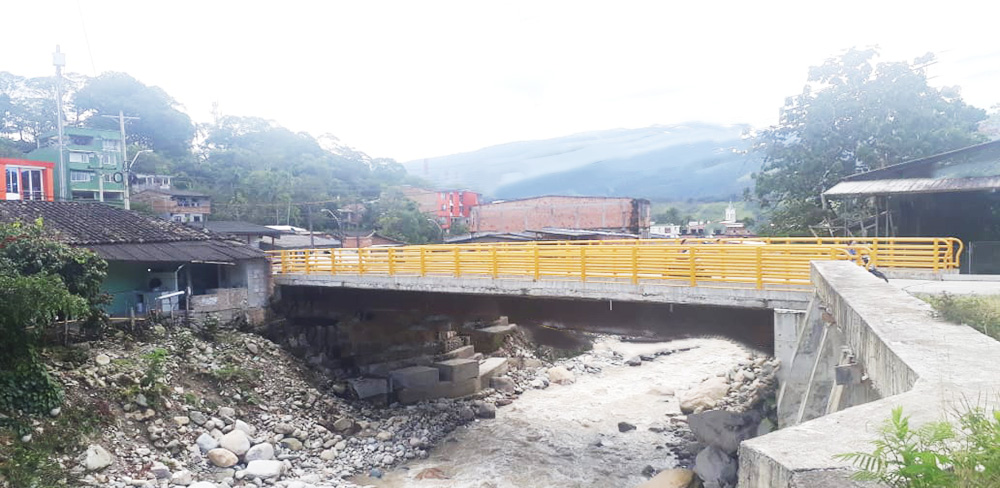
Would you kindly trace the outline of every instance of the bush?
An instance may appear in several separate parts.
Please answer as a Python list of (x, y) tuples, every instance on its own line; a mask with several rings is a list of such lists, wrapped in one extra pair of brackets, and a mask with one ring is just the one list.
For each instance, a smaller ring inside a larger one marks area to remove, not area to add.
[(995, 339), (1000, 340), (1000, 295), (984, 296), (957, 296), (945, 293), (939, 296), (926, 297), (925, 300), (929, 302), (939, 316), (945, 320), (956, 323), (968, 325)]
[(877, 481), (894, 488), (971, 488), (1000, 486), (1000, 411), (988, 412), (984, 409), (970, 406), (959, 415), (958, 428), (947, 422), (933, 422), (914, 430), (910, 425), (909, 417), (903, 415), (901, 407), (894, 409), (891, 416), (882, 427), (879, 438), (873, 442), (875, 448), (871, 453), (861, 452), (842, 454), (835, 457), (851, 462), (861, 470), (853, 478), (863, 481)]

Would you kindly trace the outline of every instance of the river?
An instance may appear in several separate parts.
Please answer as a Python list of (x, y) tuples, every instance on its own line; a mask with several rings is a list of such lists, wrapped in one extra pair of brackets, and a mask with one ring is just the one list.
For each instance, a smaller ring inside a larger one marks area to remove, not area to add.
[[(552, 385), (546, 389), (527, 391), (511, 405), (499, 408), (495, 419), (479, 420), (457, 429), (433, 450), (427, 459), (415, 460), (389, 471), (380, 479), (364, 477), (354, 480), (357, 484), (382, 488), (424, 487), (428, 488), (633, 487), (648, 479), (641, 473), (647, 465), (658, 470), (675, 467), (676, 461), (668, 448), (675, 439), (668, 428), (663, 434), (650, 431), (651, 426), (670, 427), (668, 414), (679, 414), (678, 401), (669, 391), (689, 388), (709, 376), (724, 373), (748, 356), (747, 351), (734, 343), (717, 339), (689, 339), (659, 343), (627, 343), (612, 339), (602, 339), (583, 359), (602, 366), (601, 373), (577, 375), (576, 382), (568, 385)], [(643, 362), (639, 367), (601, 363), (614, 350), (626, 357), (683, 348), (693, 349)], [(417, 479), (417, 474), (433, 467), (449, 479)], [(637, 426), (635, 430), (619, 433), (618, 422), (627, 422)]]

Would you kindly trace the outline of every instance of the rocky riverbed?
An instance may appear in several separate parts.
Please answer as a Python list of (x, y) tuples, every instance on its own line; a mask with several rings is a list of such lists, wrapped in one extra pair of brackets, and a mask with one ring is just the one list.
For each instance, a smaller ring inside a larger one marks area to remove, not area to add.
[[(277, 345), (255, 334), (228, 331), (206, 341), (187, 330), (158, 328), (142, 343), (126, 337), (50, 351), (46, 358), (55, 377), (67, 388), (65, 411), (52, 411), (52, 418), (36, 420), (33, 432), (19, 440), (0, 437), (0, 462), (17, 444), (57, 445), (44, 469), (56, 469), (59, 483), (66, 486), (208, 488), (277, 486), (286, 488), (440, 486), (636, 486), (662, 470), (691, 466), (695, 455), (704, 448), (687, 427), (685, 412), (724, 407), (736, 411), (751, 410), (773, 369), (764, 358), (756, 358), (732, 343), (711, 338), (639, 345), (608, 337), (599, 338), (591, 352), (557, 361), (540, 360), (522, 335), (512, 336), (498, 354), (512, 357), (512, 370), (475, 395), (458, 400), (442, 399), (411, 405), (378, 406), (350, 399), (343, 383), (316, 374)], [(729, 470), (729, 454), (717, 458), (712, 472)], [(15, 486), (0, 478), (0, 487)]]
[[(688, 428), (686, 411), (693, 413), (713, 408), (748, 411), (760, 404), (760, 395), (770, 381), (760, 368), (775, 366), (768, 358), (756, 357), (731, 342), (713, 339), (694, 339), (662, 343), (635, 344), (612, 338), (601, 338), (591, 352), (550, 365), (525, 368), (511, 374), (517, 388), (525, 391), (512, 405), (499, 409), (495, 420), (480, 420), (457, 429), (427, 456), (387, 471), (381, 478), (366, 476), (355, 478), (357, 483), (387, 488), (422, 487), (624, 487), (638, 486), (657, 474), (677, 467), (692, 468), (695, 455), (707, 448)], [(735, 476), (733, 458), (724, 452), (720, 460), (706, 461), (706, 473), (712, 477), (719, 470)], [(726, 486), (715, 478), (707, 486)]]

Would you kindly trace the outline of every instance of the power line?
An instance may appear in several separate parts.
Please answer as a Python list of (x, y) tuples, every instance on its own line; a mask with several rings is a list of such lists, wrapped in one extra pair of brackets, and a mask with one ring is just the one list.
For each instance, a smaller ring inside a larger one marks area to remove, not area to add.
[(92, 70), (95, 77), (98, 76), (90, 43), (83, 12), (82, 7), (80, 0), (77, 0), (78, 9), (80, 16), (81, 24), (90, 60), (92, 66)]

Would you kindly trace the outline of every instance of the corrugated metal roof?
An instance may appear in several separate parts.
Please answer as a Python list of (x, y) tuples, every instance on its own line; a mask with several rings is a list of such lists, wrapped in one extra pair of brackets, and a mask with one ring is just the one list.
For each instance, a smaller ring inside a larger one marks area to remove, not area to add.
[(844, 197), (874, 195), (954, 192), (967, 191), (983, 191), (1000, 189), (1000, 176), (993, 177), (940, 179), (926, 178), (891, 179), (852, 181), (843, 181), (823, 193), (828, 197)]
[(102, 244), (85, 246), (93, 251), (106, 260), (117, 261), (181, 262), (205, 261), (233, 262), (238, 260), (262, 258), (266, 255), (260, 250), (246, 245), (224, 241), (181, 241), (179, 242), (169, 242), (134, 244)]
[(270, 236), (279, 237), (283, 233), (269, 227), (247, 222), (235, 221), (214, 221), (210, 220), (200, 223), (192, 223), (187, 225), (196, 228), (203, 228), (215, 233), (223, 235), (249, 235)]

